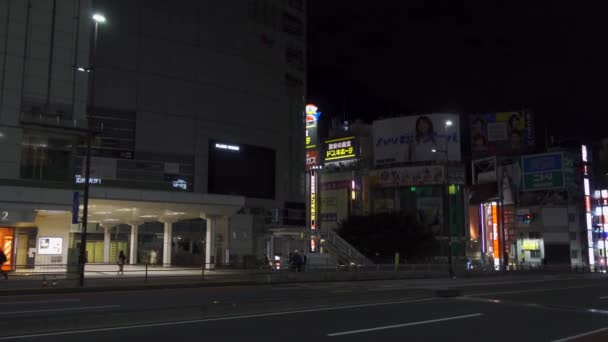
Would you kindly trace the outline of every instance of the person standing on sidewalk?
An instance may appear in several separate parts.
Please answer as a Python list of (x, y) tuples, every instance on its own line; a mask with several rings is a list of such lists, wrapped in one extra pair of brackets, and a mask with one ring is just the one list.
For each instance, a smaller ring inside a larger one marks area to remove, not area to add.
[(121, 250), (118, 257), (118, 263), (119, 269), (118, 274), (120, 275), (124, 275), (124, 265), (126, 260), (126, 256), (122, 250)]
[(2, 268), (3, 264), (7, 262), (7, 257), (3, 251), (1, 249), (0, 251), (0, 274), (2, 274), (6, 280), (8, 279), (8, 275)]

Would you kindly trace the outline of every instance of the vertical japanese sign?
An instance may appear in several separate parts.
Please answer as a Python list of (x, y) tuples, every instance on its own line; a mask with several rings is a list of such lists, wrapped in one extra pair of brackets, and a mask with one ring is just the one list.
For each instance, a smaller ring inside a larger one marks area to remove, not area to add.
[(310, 248), (311, 252), (316, 252), (316, 242), (314, 234), (317, 228), (316, 223), (316, 206), (317, 184), (317, 179), (315, 171), (311, 169), (310, 174), (310, 228), (312, 232), (311, 237)]
[(317, 203), (317, 176), (315, 170), (320, 164), (321, 162), (318, 151), (318, 138), (317, 125), (318, 119), (321, 114), (316, 106), (312, 104), (307, 104), (305, 110), (305, 123), (306, 127), (305, 136), (306, 162), (306, 168), (310, 175), (309, 181), (310, 181), (308, 192), (309, 192), (309, 216), (311, 233), (310, 242), (310, 252), (316, 252), (317, 250), (316, 229), (317, 231), (316, 219), (317, 213), (316, 209)]
[(307, 104), (305, 111), (305, 128), (306, 126), (305, 135), (306, 163), (306, 168), (311, 169), (319, 165), (320, 163), (318, 151), (318, 130), (317, 125), (318, 119), (321, 114), (316, 106), (312, 104)]
[(589, 179), (588, 166), (588, 153), (586, 145), (581, 145), (581, 158), (583, 166), (583, 186), (584, 190), (585, 212), (585, 216), (587, 236), (587, 241), (589, 264), (592, 267), (595, 263), (594, 243), (593, 238), (593, 222), (591, 203), (591, 192)]

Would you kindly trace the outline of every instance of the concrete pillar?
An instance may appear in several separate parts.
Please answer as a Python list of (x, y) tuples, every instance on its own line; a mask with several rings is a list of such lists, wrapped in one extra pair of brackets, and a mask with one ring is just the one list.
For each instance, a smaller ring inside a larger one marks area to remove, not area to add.
[(138, 233), (139, 223), (137, 222), (131, 222), (130, 225), (131, 229), (130, 242), (130, 251), (129, 262), (132, 266), (133, 265), (137, 263), (138, 243)]
[(167, 267), (171, 266), (172, 241), (172, 226), (175, 220), (165, 220), (161, 221), (164, 225), (163, 248), (163, 266)]
[(217, 225), (218, 216), (210, 215), (205, 215), (206, 225), (206, 255), (205, 262), (206, 262), (205, 269), (214, 269), (216, 261), (215, 258), (215, 245)]
[(103, 258), (103, 262), (106, 263), (106, 264), (110, 262), (110, 255), (111, 235), (111, 227), (104, 226), (104, 241)]

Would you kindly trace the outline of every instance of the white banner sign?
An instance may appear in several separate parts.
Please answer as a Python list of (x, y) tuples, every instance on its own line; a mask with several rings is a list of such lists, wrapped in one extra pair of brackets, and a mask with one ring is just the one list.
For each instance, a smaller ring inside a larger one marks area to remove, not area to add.
[(375, 165), (382, 165), (405, 162), (445, 160), (447, 154), (448, 159), (452, 161), (459, 161), (461, 157), (460, 146), (460, 128), (458, 114), (434, 114), (430, 115), (412, 116), (394, 118), (374, 121), (373, 126), (374, 150)]
[(419, 166), (373, 170), (371, 171), (370, 175), (372, 182), (375, 186), (382, 187), (414, 186), (442, 184), (445, 180), (444, 171), (444, 167), (440, 165), (433, 165), (429, 166)]

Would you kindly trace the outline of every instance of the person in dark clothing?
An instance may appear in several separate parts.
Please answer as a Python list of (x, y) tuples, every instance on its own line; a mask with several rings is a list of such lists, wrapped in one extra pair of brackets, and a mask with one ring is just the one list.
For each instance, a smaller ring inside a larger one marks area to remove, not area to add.
[(124, 274), (124, 265), (126, 260), (126, 256), (123, 251), (120, 251), (118, 258), (118, 263), (119, 269), (118, 274)]
[(0, 252), (0, 274), (2, 274), (6, 280), (7, 278), (8, 280), (8, 275), (2, 268), (3, 264), (7, 262), (8, 258), (7, 257), (1, 249)]

